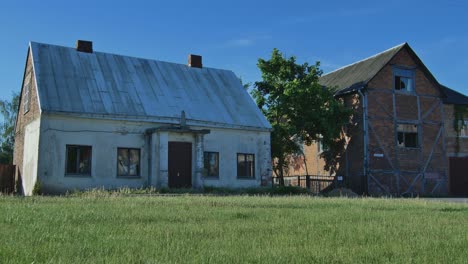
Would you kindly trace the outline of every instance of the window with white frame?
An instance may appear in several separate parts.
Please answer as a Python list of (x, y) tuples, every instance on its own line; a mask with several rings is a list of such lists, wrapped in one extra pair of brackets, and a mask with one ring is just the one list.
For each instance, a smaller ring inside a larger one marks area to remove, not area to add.
[(411, 148), (415, 148), (419, 147), (418, 136), (418, 126), (414, 124), (397, 124), (398, 144), (399, 147)]
[(414, 92), (415, 84), (414, 79), (414, 70), (404, 69), (398, 68), (394, 68), (393, 72), (394, 80), (394, 89), (398, 91), (411, 93)]

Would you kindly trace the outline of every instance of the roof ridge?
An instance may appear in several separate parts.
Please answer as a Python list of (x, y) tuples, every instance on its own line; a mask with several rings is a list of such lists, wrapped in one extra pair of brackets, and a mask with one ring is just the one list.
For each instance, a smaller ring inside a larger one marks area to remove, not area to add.
[[(98, 51), (94, 51), (91, 53), (99, 54), (97, 53), (104, 54), (105, 54), (117, 56), (131, 58), (144, 60), (153, 61), (171, 64), (185, 66), (191, 67), (186, 64), (177, 62), (175, 62), (162, 60), (151, 58), (146, 58), (138, 56), (129, 55), (114, 53)], [(75, 50), (75, 48), (67, 46), (60, 45), (47, 43), (32, 41), (30, 41), (30, 44), (43, 45), (52, 46), (62, 48), (71, 49)], [(220, 68), (216, 68), (203, 66), (203, 69), (219, 70), (232, 72), (235, 74), (233, 70)]]
[(330, 74), (334, 73), (349, 67), (357, 64), (374, 58), (379, 56), (383, 54), (391, 51), (395, 49), (398, 49), (402, 47), (408, 43), (406, 42), (405, 42), (395, 46), (383, 51), (371, 56), (366, 58), (352, 63), (341, 67), (325, 74), (320, 77), (322, 77), (326, 76)]

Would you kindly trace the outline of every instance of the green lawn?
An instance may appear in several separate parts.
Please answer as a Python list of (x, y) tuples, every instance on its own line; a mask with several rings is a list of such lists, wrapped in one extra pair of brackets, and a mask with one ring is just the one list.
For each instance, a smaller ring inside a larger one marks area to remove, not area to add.
[(241, 196), (219, 197), (193, 196), (164, 197), (156, 196), (115, 196), (101, 197), (85, 196), (81, 197), (0, 197), (0, 263), (210, 263), (468, 263), (468, 205), (396, 199), (360, 199), (316, 198), (303, 196), (287, 197), (265, 197)]

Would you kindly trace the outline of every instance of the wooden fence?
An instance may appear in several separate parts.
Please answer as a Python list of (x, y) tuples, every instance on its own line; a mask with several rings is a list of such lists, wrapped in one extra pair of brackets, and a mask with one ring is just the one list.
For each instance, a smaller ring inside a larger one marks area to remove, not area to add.
[[(305, 176), (284, 176), (284, 180), (285, 186), (298, 186), (309, 189), (313, 193), (317, 194), (323, 191), (328, 188), (333, 188), (335, 181), (335, 176), (310, 175)], [(279, 177), (273, 177), (273, 185), (279, 185)]]
[(0, 193), (13, 193), (15, 189), (15, 172), (16, 166), (14, 165), (4, 164), (0, 164)]

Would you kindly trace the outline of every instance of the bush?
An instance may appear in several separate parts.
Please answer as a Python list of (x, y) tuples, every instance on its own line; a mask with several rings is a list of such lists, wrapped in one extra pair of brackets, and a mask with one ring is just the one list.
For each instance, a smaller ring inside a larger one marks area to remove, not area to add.
[(42, 188), (41, 184), (39, 180), (36, 180), (36, 182), (34, 186), (32, 191), (32, 195), (41, 195), (42, 193)]

